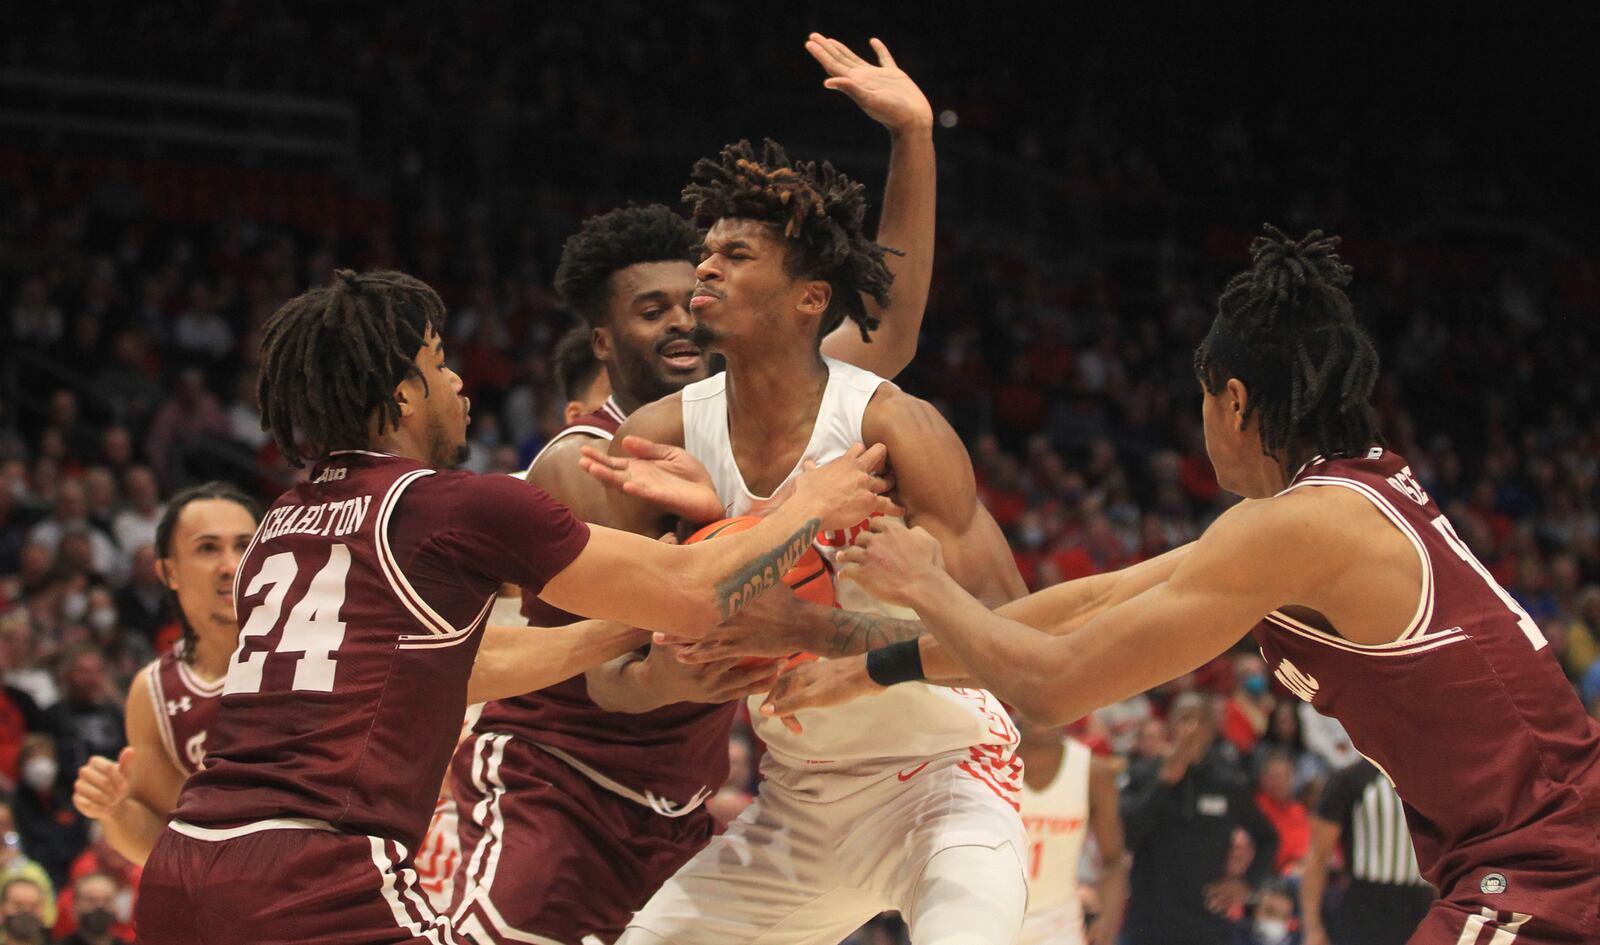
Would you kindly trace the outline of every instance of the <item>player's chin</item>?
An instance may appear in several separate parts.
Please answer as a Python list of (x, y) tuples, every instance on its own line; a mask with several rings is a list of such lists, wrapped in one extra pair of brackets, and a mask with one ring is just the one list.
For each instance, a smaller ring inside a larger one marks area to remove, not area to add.
[(464, 440), (455, 446), (451, 454), (449, 465), (453, 467), (465, 464), (470, 457), (471, 453), (471, 446)]

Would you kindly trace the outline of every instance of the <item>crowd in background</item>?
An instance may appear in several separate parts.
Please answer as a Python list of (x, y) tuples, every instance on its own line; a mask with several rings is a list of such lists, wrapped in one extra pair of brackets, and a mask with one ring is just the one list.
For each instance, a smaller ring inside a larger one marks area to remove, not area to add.
[[(7, 65), (350, 99), (358, 105), (362, 168), (311, 176), (340, 199), (301, 208), (183, 184), (232, 178), (227, 162), (0, 147), (0, 792), (0, 883), (24, 875), (42, 887), (41, 919), (69, 933), (78, 897), (125, 914), (135, 870), (98, 841), (69, 801), (77, 765), (122, 748), (122, 701), (130, 675), (177, 636), (151, 547), (164, 496), (199, 479), (228, 478), (269, 499), (294, 478), (260, 425), (254, 394), (260, 327), (281, 302), (340, 268), (400, 267), (436, 285), (450, 308), (446, 347), (473, 400), (472, 470), (517, 471), (562, 422), (545, 354), (571, 322), (548, 286), (561, 240), (583, 216), (629, 198), (670, 201), (692, 158), (723, 143), (686, 127), (655, 72), (719, 70), (729, 87), (751, 87), (772, 68), (800, 139), (823, 151), (837, 146), (870, 182), (879, 141), (813, 118), (828, 107), (798, 50), (802, 16), (789, 31), (735, 22), (728, 4), (705, 0), (677, 20), (631, 2), (583, 5), (517, 32), (513, 4), (483, 4), (439, 30), (419, 29), (420, 4), (395, 4), (379, 17), (313, 24), (274, 5), (221, 4), (194, 25), (159, 7), (71, 14), (0, 1), (0, 13), (33, 25), (39, 42), (9, 41)], [(1600, 712), (1600, 425), (1589, 367), (1600, 317), (1600, 270), (1592, 241), (1546, 225), (1561, 212), (1537, 180), (1501, 152), (1472, 149), (1448, 121), (1409, 121), (1414, 103), (1354, 95), (1306, 111), (1193, 105), (1208, 74), (1196, 59), (1132, 75), (1125, 29), (1036, 74), (970, 67), (983, 56), (932, 30), (898, 46), (902, 62), (961, 123), (938, 139), (947, 161), (936, 274), (918, 357), (901, 382), (943, 409), (969, 446), (984, 501), (1002, 525), (1030, 588), (1126, 566), (1194, 538), (1226, 505), (1205, 455), (1191, 351), (1208, 327), (1216, 294), (1263, 215), (1295, 233), (1314, 224), (1347, 235), (1356, 304), (1385, 361), (1377, 402), (1385, 434), (1485, 566), (1537, 620), (1585, 703)], [(1301, 864), (1306, 808), (1347, 747), (1318, 749), (1292, 699), (1248, 649), (1074, 727), (1095, 749), (1139, 760), (1169, 749), (1162, 721), (1173, 698), (1190, 690), (1215, 694), (1226, 761), (1250, 780), (1281, 837), (1274, 870), (1292, 879)], [(1069, 88), (1051, 122), (1019, 123), (1014, 101), (1046, 78)], [(782, 130), (756, 99), (719, 110), (714, 128), (744, 121), (749, 135)], [(588, 43), (596, 18), (611, 17), (611, 44)], [(104, 34), (141, 36), (103, 57)], [(1336, 132), (1356, 122), (1375, 131), (1363, 142)]]

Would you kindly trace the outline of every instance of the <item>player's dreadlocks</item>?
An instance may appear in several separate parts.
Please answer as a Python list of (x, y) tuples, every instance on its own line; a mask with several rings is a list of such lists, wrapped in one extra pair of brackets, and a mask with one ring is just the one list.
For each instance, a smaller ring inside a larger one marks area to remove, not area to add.
[(312, 289), (286, 302), (265, 325), (258, 393), (263, 429), (272, 432), (286, 460), (295, 467), (303, 466), (305, 456), (318, 457), (336, 449), (365, 447), (369, 437), (368, 423), (375, 410), (379, 415), (379, 432), (399, 422), (400, 412), (393, 389), (412, 375), (427, 383), (414, 364), (428, 327), (441, 332), (446, 309), (434, 290), (416, 278), (394, 271), (355, 272), (339, 269), (331, 285)]
[[(170, 498), (157, 524), (154, 539), (154, 549), (158, 560), (172, 558), (173, 533), (185, 507), (195, 501), (220, 500), (232, 502), (244, 508), (254, 520), (259, 521), (260, 510), (256, 502), (234, 485), (220, 481), (210, 481), (178, 491)], [(175, 615), (182, 632), (177, 651), (180, 659), (192, 664), (198, 639), (197, 633), (180, 607), (176, 591), (168, 589), (169, 606)]]
[(589, 218), (565, 241), (553, 282), (562, 302), (592, 327), (604, 325), (609, 281), (613, 273), (636, 263), (675, 261), (695, 262), (702, 239), (700, 232), (689, 222), (665, 206), (654, 204), (646, 206), (628, 206)]
[(594, 354), (591, 339), (591, 329), (580, 326), (570, 330), (560, 338), (554, 348), (551, 356), (558, 389), (566, 400), (581, 400), (584, 392), (594, 381), (603, 367)]
[(720, 218), (750, 219), (778, 226), (789, 246), (785, 266), (790, 276), (827, 281), (834, 291), (818, 338), (838, 327), (847, 316), (855, 321), (865, 341), (881, 320), (867, 310), (863, 296), (870, 297), (880, 308), (888, 306), (893, 275), (884, 263), (886, 253), (900, 253), (876, 243), (862, 233), (867, 206), (862, 185), (846, 177), (827, 162), (791, 161), (783, 147), (768, 138), (758, 161), (748, 140), (724, 147), (718, 159), (703, 158), (696, 162), (682, 196), (698, 220), (708, 224)]
[(1231, 377), (1241, 380), (1249, 394), (1245, 416), (1258, 412), (1263, 451), (1293, 465), (1314, 455), (1349, 455), (1381, 441), (1369, 400), (1377, 382), (1379, 359), (1371, 339), (1358, 323), (1346, 291), (1352, 271), (1335, 252), (1341, 240), (1314, 230), (1297, 242), (1270, 225), (1250, 245), (1253, 266), (1229, 279), (1219, 299), (1218, 314), (1209, 333), (1194, 354), (1195, 371), (1208, 393), (1219, 394)]

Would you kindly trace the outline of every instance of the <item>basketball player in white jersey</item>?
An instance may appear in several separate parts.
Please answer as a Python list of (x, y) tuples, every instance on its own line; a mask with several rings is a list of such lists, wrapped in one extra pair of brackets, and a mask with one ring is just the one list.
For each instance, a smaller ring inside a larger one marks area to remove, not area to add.
[[(1021, 813), (1029, 844), (1027, 853), (1029, 900), (1019, 945), (1116, 945), (1126, 904), (1128, 883), (1124, 838), (1119, 812), (1115, 767), (1110, 760), (1093, 756), (1088, 747), (1077, 739), (1063, 738), (1058, 727), (1033, 725), (1024, 717), (1017, 718), (1021, 741), (1016, 754), (1024, 764)], [(1098, 918), (1086, 938), (1078, 870), (1086, 838), (1092, 830), (1101, 863)]]
[[(697, 164), (685, 198), (709, 228), (692, 304), (699, 321), (698, 341), (727, 357), (728, 370), (636, 411), (619, 431), (609, 463), (594, 457), (585, 465), (613, 481), (628, 478), (631, 435), (665, 448), (681, 447), (705, 466), (725, 515), (764, 514), (805, 463), (825, 461), (860, 439), (888, 446), (902, 504), (914, 521), (941, 537), (952, 575), (977, 596), (996, 603), (1019, 597), (1024, 587), (999, 529), (977, 501), (971, 462), (955, 433), (933, 408), (876, 375), (820, 354), (819, 340), (849, 319), (866, 337), (877, 324), (865, 301), (886, 304), (892, 277), (883, 261), (886, 250), (862, 234), (863, 189), (826, 164), (794, 163), (771, 141), (760, 155), (743, 142)], [(834, 942), (885, 908), (900, 910), (917, 945), (1014, 942), (1026, 901), (1015, 728), (998, 701), (982, 690), (913, 685), (839, 710), (808, 714), (803, 737), (770, 719), (758, 719), (758, 733), (767, 744), (762, 792), (751, 807), (667, 882), (635, 917), (620, 940), (624, 945)], [(613, 489), (612, 522), (649, 534), (666, 526), (661, 510)], [(819, 551), (831, 558), (866, 527), (859, 526), (818, 537)], [(841, 584), (843, 606), (885, 615), (891, 609)], [(861, 652), (867, 641), (846, 623), (840, 652)], [(874, 642), (895, 640), (892, 617)]]
[(201, 765), (207, 729), (216, 712), (224, 678), (239, 636), (232, 591), (235, 570), (258, 525), (256, 504), (232, 485), (215, 482), (187, 489), (171, 498), (157, 526), (155, 543), (158, 573), (171, 593), (183, 635), (176, 647), (141, 669), (130, 686), (124, 715), (128, 745), (117, 760), (96, 756), (78, 770), (73, 803), (84, 816), (100, 821), (108, 844), (131, 861), (143, 865), (165, 825), (185, 779)]

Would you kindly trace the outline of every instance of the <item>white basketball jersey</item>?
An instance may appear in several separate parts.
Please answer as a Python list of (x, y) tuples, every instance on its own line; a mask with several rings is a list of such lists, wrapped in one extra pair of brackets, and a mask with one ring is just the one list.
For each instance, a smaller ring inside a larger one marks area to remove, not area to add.
[[(841, 706), (804, 710), (797, 716), (805, 731), (798, 735), (758, 711), (764, 695), (751, 696), (751, 714), (758, 735), (767, 743), (770, 758), (794, 772), (881, 768), (981, 745), (1015, 745), (1015, 727), (996, 698), (985, 691), (905, 683)], [(724, 373), (685, 387), (681, 396), (686, 449), (706, 466), (728, 517), (766, 513), (773, 505), (771, 499), (750, 492), (736, 463), (729, 437)], [(809, 442), (784, 484), (795, 478), (805, 460), (827, 463), (862, 440), (861, 425), (865, 409), (884, 379), (852, 365), (824, 357), (830, 375)], [(879, 602), (850, 581), (836, 585), (840, 607), (914, 620), (916, 612)], [(865, 528), (864, 522), (849, 530), (825, 533), (817, 538), (816, 549), (832, 564), (837, 553)], [(765, 773), (782, 777), (764, 764)]]
[(1021, 795), (1021, 813), (1028, 841), (1029, 902), (1019, 945), (1076, 945), (1083, 942), (1084, 920), (1078, 894), (1078, 871), (1088, 826), (1090, 750), (1079, 741), (1067, 739), (1061, 765), (1053, 781), (1041, 791), (1031, 788), (1024, 779)]

